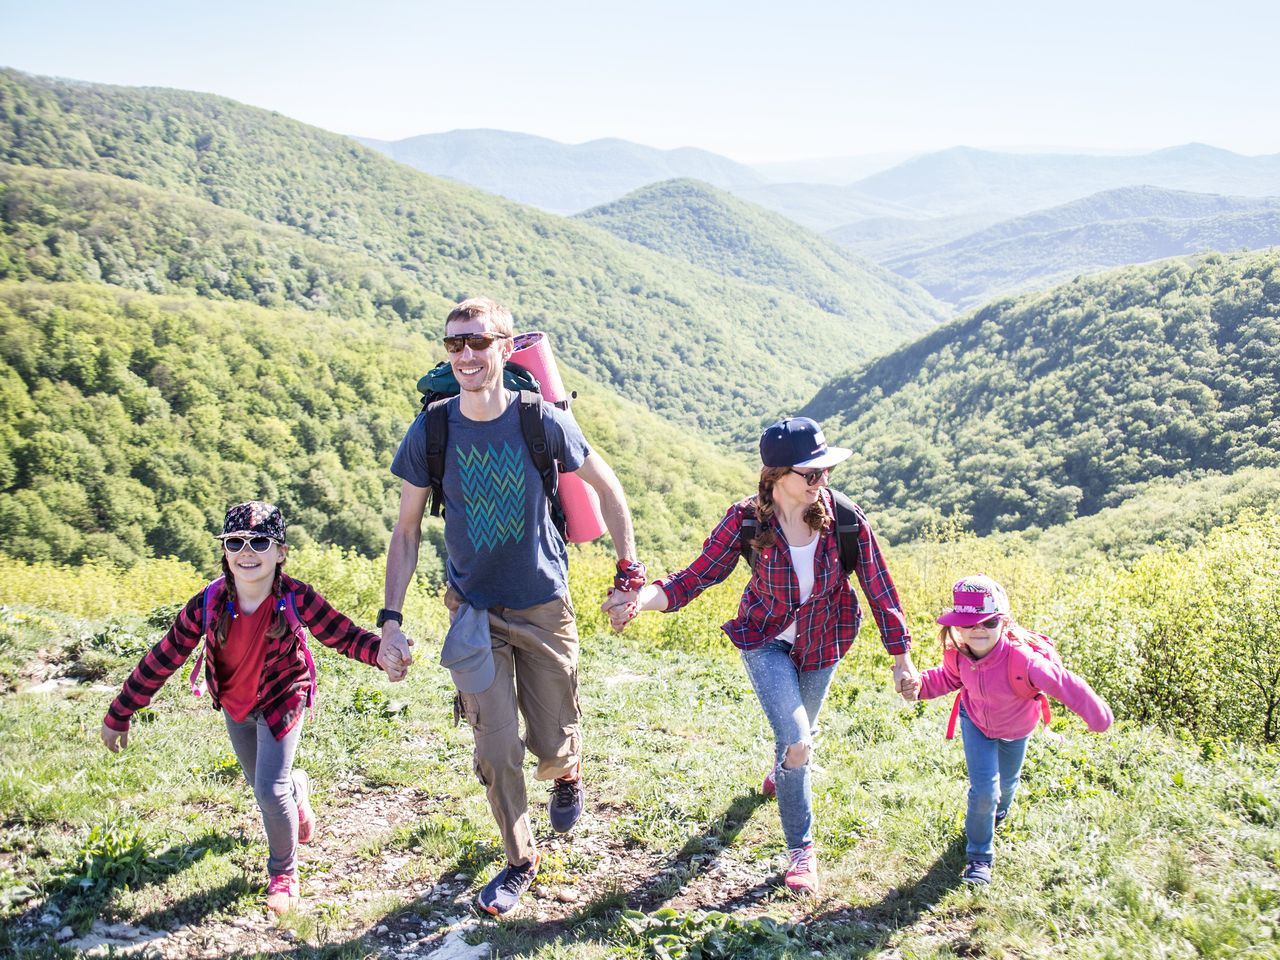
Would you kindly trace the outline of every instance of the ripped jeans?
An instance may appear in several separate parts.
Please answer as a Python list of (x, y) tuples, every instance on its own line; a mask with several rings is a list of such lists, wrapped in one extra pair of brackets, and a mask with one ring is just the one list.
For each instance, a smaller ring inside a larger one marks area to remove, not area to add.
[(784, 765), (787, 748), (801, 742), (811, 748), (818, 731), (816, 720), (837, 665), (813, 671), (799, 672), (790, 656), (791, 645), (776, 639), (753, 649), (739, 651), (751, 683), (774, 733), (776, 794), (781, 824), (788, 848), (795, 849), (812, 843), (812, 797), (810, 761), (790, 769)]

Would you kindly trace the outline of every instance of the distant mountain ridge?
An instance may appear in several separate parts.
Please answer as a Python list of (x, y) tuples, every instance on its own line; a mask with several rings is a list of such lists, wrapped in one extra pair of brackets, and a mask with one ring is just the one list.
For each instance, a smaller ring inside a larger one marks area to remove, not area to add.
[(723, 188), (740, 188), (762, 183), (763, 177), (751, 168), (708, 151), (692, 148), (661, 150), (612, 137), (578, 144), (567, 144), (534, 135), (487, 129), (475, 129), (423, 135), (395, 141), (355, 139), (417, 170), (471, 184), (492, 193), (558, 213), (574, 213), (610, 201), (649, 183), (683, 177), (695, 178)]
[(674, 256), (711, 271), (788, 292), (830, 314), (861, 318), (870, 325), (876, 317), (897, 316), (904, 318), (896, 331), (914, 336), (926, 332), (948, 312), (914, 284), (877, 265), (857, 257), (775, 213), (757, 207), (731, 194), (694, 180), (682, 179), (646, 186), (617, 201), (576, 215), (578, 220), (601, 226), (622, 239)]
[(1280, 244), (1280, 197), (1260, 198), (1211, 195), (1146, 187), (1125, 187), (990, 226), (933, 248), (885, 260), (888, 267), (920, 283), (934, 295), (962, 309), (977, 306), (994, 297), (1047, 286), (1057, 280), (1119, 266), (1199, 252), (1259, 249)]

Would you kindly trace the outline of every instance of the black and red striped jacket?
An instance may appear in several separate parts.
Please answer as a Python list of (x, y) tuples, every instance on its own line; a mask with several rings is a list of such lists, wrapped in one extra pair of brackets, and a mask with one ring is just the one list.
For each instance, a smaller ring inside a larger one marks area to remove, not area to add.
[[(188, 601), (167, 633), (142, 659), (108, 709), (103, 723), (115, 730), (128, 731), (132, 714), (148, 705), (165, 682), (194, 652), (206, 634), (204, 589)], [(277, 741), (282, 738), (298, 723), (306, 706), (311, 679), (299, 641), (290, 631), (278, 640), (268, 641), (257, 704)], [(280, 590), (293, 593), (298, 617), (315, 639), (350, 658), (376, 666), (381, 637), (358, 626), (334, 608), (309, 585), (282, 574)], [(212, 667), (218, 651), (212, 644), (207, 652), (205, 670), (211, 702), (215, 709), (220, 709), (216, 670)], [(210, 612), (220, 610), (225, 600), (225, 590), (220, 588), (207, 606)]]

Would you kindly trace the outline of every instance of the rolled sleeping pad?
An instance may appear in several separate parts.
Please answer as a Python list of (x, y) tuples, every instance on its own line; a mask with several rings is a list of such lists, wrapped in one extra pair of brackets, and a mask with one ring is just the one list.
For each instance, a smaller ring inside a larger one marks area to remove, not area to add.
[[(560, 473), (558, 490), (562, 508), (565, 514), (568, 542), (582, 543), (594, 540), (606, 532), (598, 497), (594, 489), (574, 473)], [(546, 335), (542, 332), (534, 331), (520, 334), (514, 337), (514, 351), (510, 359), (530, 371), (540, 384), (543, 397), (552, 402), (564, 401), (568, 397)]]

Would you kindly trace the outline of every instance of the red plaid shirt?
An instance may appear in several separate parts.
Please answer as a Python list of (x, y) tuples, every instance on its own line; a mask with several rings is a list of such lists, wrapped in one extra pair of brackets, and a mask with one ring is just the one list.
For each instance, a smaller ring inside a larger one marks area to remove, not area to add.
[[(128, 731), (132, 714), (148, 705), (167, 679), (185, 663), (205, 636), (204, 590), (189, 600), (170, 629), (136, 667), (109, 708), (103, 723), (114, 730)], [(258, 695), (258, 706), (277, 741), (283, 738), (301, 718), (310, 686), (310, 676), (298, 641), (290, 631), (278, 640), (268, 642)], [(348, 657), (376, 666), (381, 637), (361, 628), (331, 606), (320, 594), (307, 584), (282, 575), (282, 590), (294, 593), (298, 617), (316, 639)], [(205, 674), (212, 706), (220, 710), (216, 671), (212, 664), (217, 649), (210, 647), (205, 655)], [(211, 613), (221, 608), (226, 592), (220, 590), (209, 605)]]
[[(796, 621), (796, 638), (791, 655), (799, 671), (819, 670), (837, 663), (852, 645), (863, 618), (854, 593), (840, 566), (833, 505), (830, 494), (824, 490), (820, 498), (833, 523), (821, 536), (815, 554), (815, 582), (811, 598), (801, 605), (799, 587), (777, 517), (771, 520), (778, 541), (762, 551), (741, 600), (737, 616), (722, 627), (736, 647), (749, 650), (777, 637), (792, 621)], [(750, 497), (733, 505), (705, 541), (700, 555), (689, 567), (655, 581), (668, 597), (668, 611), (675, 611), (691, 601), (707, 588), (726, 579), (740, 559), (740, 534), (744, 509), (753, 502)], [(892, 655), (907, 653), (912, 643), (899, 597), (877, 542), (861, 509), (854, 505), (859, 522), (856, 573), (877, 624), (885, 649)]]

